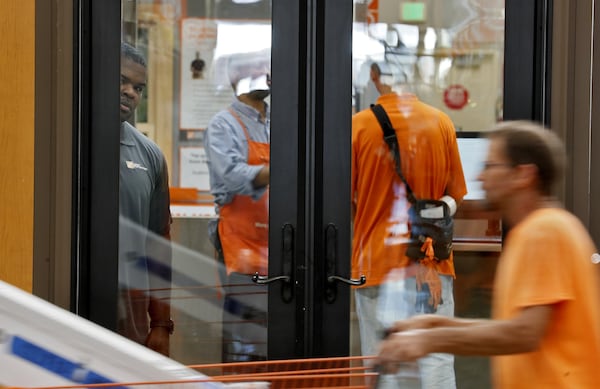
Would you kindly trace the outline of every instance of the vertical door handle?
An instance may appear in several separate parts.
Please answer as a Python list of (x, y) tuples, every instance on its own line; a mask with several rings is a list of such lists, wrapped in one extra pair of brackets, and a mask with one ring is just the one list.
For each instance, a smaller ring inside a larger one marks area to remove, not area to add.
[(362, 285), (366, 283), (366, 277), (362, 274), (359, 279), (347, 279), (336, 274), (336, 265), (338, 260), (337, 249), (337, 228), (334, 223), (329, 223), (325, 229), (325, 254), (326, 278), (327, 282), (325, 295), (326, 301), (330, 303), (334, 302), (337, 296), (337, 282), (341, 282), (350, 285)]
[[(252, 277), (253, 282), (260, 284), (268, 284), (277, 281), (282, 281), (283, 285), (281, 291), (283, 301), (287, 303), (291, 302), (293, 297), (293, 280), (294, 258), (294, 227), (290, 224), (286, 223), (282, 228), (281, 262), (282, 268), (282, 274), (278, 276), (270, 277), (256, 273)], [(273, 261), (273, 256), (269, 259)]]

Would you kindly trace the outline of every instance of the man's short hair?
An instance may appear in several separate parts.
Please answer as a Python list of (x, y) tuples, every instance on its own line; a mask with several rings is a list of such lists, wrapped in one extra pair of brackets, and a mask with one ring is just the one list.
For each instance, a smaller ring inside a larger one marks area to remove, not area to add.
[(498, 124), (489, 135), (489, 139), (501, 139), (504, 143), (504, 153), (511, 163), (515, 165), (533, 164), (537, 167), (539, 180), (539, 189), (545, 195), (551, 195), (554, 187), (563, 176), (566, 165), (566, 152), (563, 143), (555, 133), (534, 122), (528, 121), (509, 121)]
[(136, 63), (142, 65), (145, 69), (147, 66), (146, 60), (143, 54), (138, 49), (131, 45), (125, 42), (121, 42), (121, 57), (129, 59)]
[(387, 62), (388, 61), (377, 61), (371, 63), (370, 67), (371, 71), (378, 75), (381, 83), (387, 85), (392, 86), (400, 84), (406, 84), (408, 81), (408, 77), (399, 64)]

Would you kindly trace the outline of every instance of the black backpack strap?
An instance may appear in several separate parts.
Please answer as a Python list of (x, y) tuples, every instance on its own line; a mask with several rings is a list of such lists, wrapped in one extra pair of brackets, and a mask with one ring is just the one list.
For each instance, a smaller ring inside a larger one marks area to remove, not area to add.
[(416, 198), (410, 186), (403, 175), (401, 168), (401, 161), (398, 142), (395, 130), (392, 126), (388, 116), (384, 108), (379, 104), (370, 106), (383, 131), (384, 139), (387, 144), (394, 159), (396, 172), (406, 186), (407, 196), (408, 200), (412, 203), (416, 203)]

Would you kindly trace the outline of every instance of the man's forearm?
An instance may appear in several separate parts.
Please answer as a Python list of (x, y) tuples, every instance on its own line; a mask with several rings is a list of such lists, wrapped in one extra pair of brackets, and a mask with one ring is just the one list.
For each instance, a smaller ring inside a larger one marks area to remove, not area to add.
[(430, 314), (419, 315), (403, 320), (395, 322), (389, 330), (391, 332), (399, 332), (418, 329), (429, 329), (439, 327), (463, 327), (476, 325), (485, 321), (481, 319), (467, 319)]
[(262, 188), (268, 185), (269, 185), (270, 177), (270, 170), (269, 166), (263, 166), (262, 168), (255, 177), (252, 182), (254, 188)]
[(533, 351), (538, 344), (532, 341), (530, 337), (520, 331), (508, 322), (502, 321), (480, 321), (461, 326), (457, 323), (452, 327), (440, 327), (427, 330), (426, 337), (431, 352), (449, 353), (459, 355), (498, 355), (520, 353)]

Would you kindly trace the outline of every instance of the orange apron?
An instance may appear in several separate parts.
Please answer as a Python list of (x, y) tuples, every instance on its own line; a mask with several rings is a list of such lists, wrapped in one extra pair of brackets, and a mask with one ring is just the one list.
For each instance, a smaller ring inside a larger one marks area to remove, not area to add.
[[(253, 274), (257, 272), (262, 275), (266, 275), (268, 268), (267, 262), (268, 258), (268, 208), (269, 190), (268, 187), (258, 201), (247, 195), (235, 195), (231, 202), (220, 207), (219, 235), (221, 242), (227, 274), (234, 272), (245, 274)], [(268, 165), (270, 161), (270, 144), (252, 141), (246, 127), (238, 115), (230, 109), (231, 113), (243, 128), (248, 144), (248, 165)]]

